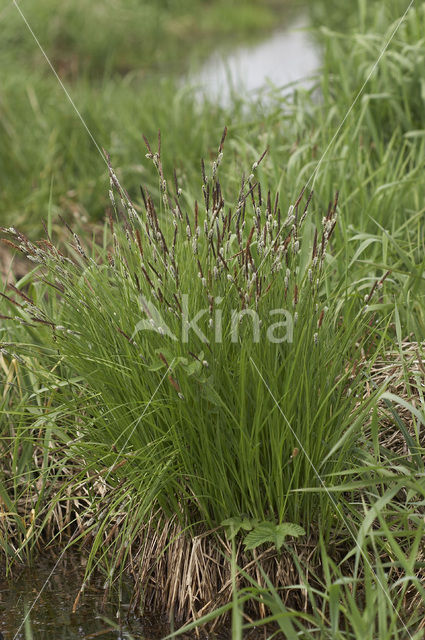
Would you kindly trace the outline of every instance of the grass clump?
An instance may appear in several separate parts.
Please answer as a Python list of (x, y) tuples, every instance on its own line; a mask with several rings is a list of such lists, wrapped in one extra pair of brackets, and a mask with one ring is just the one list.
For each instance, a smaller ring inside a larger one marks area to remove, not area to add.
[[(34, 285), (36, 297), (15, 289), (16, 298), (8, 298), (23, 323), (39, 328), (46, 353), (65, 368), (66, 376), (82, 380), (92, 403), (83, 410), (78, 441), (70, 449), (93, 475), (107, 469), (108, 481), (117, 485), (94, 544), (97, 548), (108, 523), (135, 490), (139, 510), (127, 510), (127, 536), (156, 535), (160, 522), (174, 522), (180, 532), (186, 527), (192, 537), (214, 529), (230, 519), (248, 519), (254, 535), (258, 523), (303, 525), (312, 540), (320, 529), (326, 540), (347, 534), (344, 500), (333, 498), (333, 491), (342, 492), (347, 477), (356, 477), (359, 460), (358, 445), (370, 403), (357, 401), (364, 381), (358, 366), (361, 351), (380, 339), (376, 330), (366, 339), (366, 328), (372, 324), (366, 307), (386, 279), (377, 281), (364, 300), (341, 282), (332, 301), (326, 294), (326, 274), (332, 269), (331, 245), (338, 215), (337, 199), (329, 204), (318, 230), (308, 216), (312, 198), (303, 194), (283, 213), (278, 195), (260, 187), (254, 176), (265, 154), (252, 166), (252, 173), (242, 179), (239, 193), (230, 207), (221, 189), (218, 175), (225, 135), (208, 172), (202, 162), (202, 200), (186, 208), (176, 176), (172, 188), (163, 172), (160, 145), (155, 153), (147, 141), (148, 157), (158, 169), (161, 197), (155, 204), (149, 191), (143, 191), (143, 209), (138, 211), (110, 168), (112, 214), (106, 230), (104, 247), (87, 248), (73, 231), (69, 254), (61, 253), (49, 236), (35, 245), (14, 228), (4, 229), (15, 245), (40, 268), (42, 275)], [(172, 539), (165, 538), (149, 560), (156, 562)]]

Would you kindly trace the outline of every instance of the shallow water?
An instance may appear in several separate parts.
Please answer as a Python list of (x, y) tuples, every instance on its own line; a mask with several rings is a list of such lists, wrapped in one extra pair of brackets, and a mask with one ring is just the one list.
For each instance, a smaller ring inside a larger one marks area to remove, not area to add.
[(233, 93), (246, 98), (254, 97), (268, 82), (279, 89), (293, 83), (302, 83), (308, 86), (308, 79), (318, 70), (320, 63), (320, 51), (307, 30), (308, 20), (302, 16), (284, 28), (274, 33), (267, 39), (253, 46), (243, 46), (226, 54), (216, 52), (208, 59), (199, 72), (193, 74), (185, 81), (195, 87), (198, 98), (204, 96), (225, 106), (229, 104)]
[[(122, 625), (119, 630), (117, 595), (111, 595), (103, 607), (105, 592), (103, 588), (103, 580), (100, 576), (87, 588), (75, 614), (72, 613), (72, 607), (82, 582), (84, 570), (78, 557), (66, 557), (47, 582), (54, 565), (54, 556), (37, 561), (34, 567), (14, 571), (14, 580), (0, 581), (0, 628), (5, 640), (62, 640), (77, 640), (95, 638), (110, 640), (150, 639), (163, 637), (168, 629), (157, 621), (140, 621), (133, 617), (127, 619), (131, 590), (130, 582), (123, 585), (122, 596), (122, 605), (120, 610)], [(25, 629), (24, 618), (33, 604)], [(114, 621), (118, 628), (114, 629), (104, 618)]]

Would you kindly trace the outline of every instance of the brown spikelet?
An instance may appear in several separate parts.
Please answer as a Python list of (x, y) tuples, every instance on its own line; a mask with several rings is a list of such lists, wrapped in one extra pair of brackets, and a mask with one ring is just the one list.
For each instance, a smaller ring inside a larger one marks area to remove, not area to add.
[(167, 368), (169, 368), (169, 365), (167, 360), (161, 351), (159, 354), (159, 357), (163, 363), (164, 363)]
[(251, 229), (247, 242), (245, 249), (245, 252), (249, 252), (250, 245), (255, 231), (255, 224)]
[(21, 248), (19, 247), (11, 241), (5, 238), (2, 238), (0, 239), (2, 243), (12, 248), (17, 251), (22, 252)]
[(119, 327), (117, 326), (116, 328), (119, 333), (125, 337), (127, 341), (131, 344), (133, 344), (133, 340)]
[(14, 291), (20, 298), (29, 303), (33, 305), (34, 305), (34, 302), (23, 292), (11, 283), (9, 283), (8, 288)]
[(142, 185), (140, 183), (140, 190), (142, 198), (145, 208), (146, 210), (147, 206), (147, 205), (145, 193)]
[(158, 271), (155, 268), (149, 260), (147, 263), (150, 268), (154, 273), (158, 279), (158, 280), (162, 281), (163, 278), (162, 277)]
[(294, 205), (294, 209), (297, 209), (303, 197), (305, 191), (305, 187), (303, 187)]
[(142, 136), (148, 151), (151, 156), (153, 156), (153, 153), (148, 140), (144, 134)]
[(197, 263), (199, 272), (201, 276), (202, 279), (204, 276), (203, 271), (199, 258), (197, 258)]
[(65, 286), (62, 284), (57, 283), (59, 282), (53, 283), (48, 280), (44, 278), (43, 278), (40, 280), (49, 286), (57, 290), (61, 293), (63, 294), (65, 291)]
[(339, 198), (339, 191), (336, 191), (333, 207), (333, 210), (335, 214), (335, 212), (338, 204)]
[(313, 197), (313, 190), (310, 192), (302, 214), (300, 222), (303, 222), (307, 214), (308, 209), (310, 204)]
[(314, 259), (317, 255), (317, 246), (318, 232), (316, 227), (315, 232), (313, 246), (312, 259)]
[(51, 239), (50, 234), (49, 234), (47, 225), (44, 219), (42, 219), (42, 225), (45, 233), (50, 242), (51, 242)]
[(151, 288), (152, 289), (154, 289), (154, 286), (145, 268), (143, 267), (142, 266), (142, 271), (147, 281)]
[(182, 308), (180, 304), (179, 300), (176, 294), (174, 292), (173, 297), (174, 299), (178, 308), (180, 313), (182, 313)]
[(0, 291), (0, 296), (7, 300), (7, 301), (11, 303), (17, 307), (22, 309), (23, 307), (23, 305), (22, 305), (12, 298), (8, 296)]
[(32, 321), (37, 323), (53, 327), (54, 328), (55, 328), (55, 324), (54, 323), (40, 318), (32, 317)]
[(225, 126), (223, 132), (220, 143), (219, 148), (219, 153), (221, 153), (223, 149), (225, 140), (227, 133), (227, 126)]
[(261, 163), (267, 154), (269, 150), (269, 147), (267, 147), (264, 151), (260, 157), (257, 162), (257, 166)]
[(378, 284), (378, 286), (382, 285), (390, 274), (391, 272), (391, 270), (388, 270), (381, 279)]
[(173, 377), (174, 376), (169, 375), (168, 378), (169, 381), (175, 390), (180, 394), (181, 394), (181, 389), (178, 383)]
[(284, 250), (286, 250), (291, 240), (292, 236), (292, 231), (285, 239), (283, 244)]
[(139, 229), (136, 229), (136, 239), (140, 254), (143, 260), (144, 255), (142, 243)]
[(207, 183), (207, 179), (205, 169), (205, 165), (204, 160), (205, 159), (201, 158), (201, 169), (202, 177), (204, 185), (208, 184)]

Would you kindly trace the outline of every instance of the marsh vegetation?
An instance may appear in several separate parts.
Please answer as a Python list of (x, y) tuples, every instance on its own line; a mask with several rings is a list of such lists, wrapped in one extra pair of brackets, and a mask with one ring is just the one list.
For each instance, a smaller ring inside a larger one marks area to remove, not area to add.
[[(13, 266), (1, 293), (0, 536), (3, 566), (8, 577), (48, 548), (63, 556), (68, 546), (85, 558), (85, 574), (73, 608), (84, 601), (84, 587), (101, 572), (106, 592), (117, 588), (124, 576), (134, 579), (131, 607), (134, 612), (160, 611), (189, 631), (230, 625), (235, 640), (261, 628), (267, 638), (420, 639), (424, 622), (425, 228), (424, 4), (387, 3), (358, 1), (348, 7), (322, 0), (308, 7), (324, 63), (312, 86), (294, 87), (291, 93), (270, 87), (249, 104), (235, 97), (228, 107), (197, 101), (168, 75), (158, 95), (158, 75), (140, 79), (130, 32), (124, 48), (105, 57), (103, 45), (63, 11), (52, 24), (36, 12), (29, 17), (46, 40), (45, 25), (69, 24), (68, 36), (49, 52), (100, 148), (96, 148), (48, 73), (30, 68), (34, 61), (21, 45), (20, 74), (6, 76), (0, 123), (10, 142), (0, 158), (6, 185), (2, 198), (4, 245), (27, 261), (25, 276), (13, 277)], [(219, 1), (207, 10), (195, 2), (181, 4), (179, 16), (169, 4), (155, 5), (143, 55), (151, 69), (163, 68), (166, 47), (152, 60), (152, 43), (166, 37), (171, 57), (189, 16), (206, 29), (205, 43), (227, 36), (213, 17), (227, 11)], [(246, 30), (267, 28), (276, 8), (266, 3), (235, 4), (231, 7)], [(127, 29), (147, 29), (138, 2), (127, 15)], [(105, 18), (102, 27), (120, 42), (123, 25)], [(37, 123), (23, 140), (17, 131), (30, 116)]]

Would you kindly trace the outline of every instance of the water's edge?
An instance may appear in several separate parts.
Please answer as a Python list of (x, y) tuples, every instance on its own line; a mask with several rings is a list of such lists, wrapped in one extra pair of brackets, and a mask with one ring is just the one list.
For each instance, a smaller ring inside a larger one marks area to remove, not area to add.
[(224, 56), (218, 50), (205, 62), (201, 69), (192, 73), (184, 78), (184, 85), (193, 87), (199, 100), (205, 98), (226, 107), (230, 105), (233, 95), (246, 99), (256, 98), (267, 83), (281, 90), (294, 83), (303, 83), (319, 69), (321, 55), (318, 46), (309, 33), (307, 17), (300, 16), (286, 27), (275, 32), (265, 40), (255, 45), (240, 47)]

